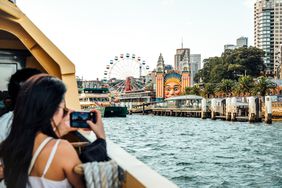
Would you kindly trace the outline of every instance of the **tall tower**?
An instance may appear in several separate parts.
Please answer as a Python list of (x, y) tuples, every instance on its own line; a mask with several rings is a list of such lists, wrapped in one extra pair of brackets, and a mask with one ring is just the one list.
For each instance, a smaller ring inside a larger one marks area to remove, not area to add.
[(196, 74), (201, 68), (201, 54), (191, 54), (190, 57), (190, 82), (191, 80), (190, 85), (192, 86), (194, 85), (194, 81), (193, 81)]
[(164, 96), (164, 77), (165, 67), (163, 57), (161, 53), (158, 59), (156, 74), (156, 99), (160, 101), (161, 100), (163, 100)]
[(254, 43), (255, 47), (257, 47), (265, 51), (264, 63), (266, 66), (266, 73), (270, 76), (275, 76), (278, 74), (277, 70), (281, 63), (280, 52), (280, 47), (282, 43), (282, 3), (280, 0), (257, 0), (254, 6)]
[(248, 38), (247, 37), (243, 37), (243, 36), (239, 38), (236, 40), (236, 46), (237, 48), (242, 47), (248, 47)]
[(188, 59), (190, 59), (190, 49), (188, 48), (183, 48), (183, 44), (182, 43), (182, 48), (176, 50), (176, 52), (174, 60), (174, 68), (175, 70), (180, 71), (182, 70), (182, 66), (181, 62), (183, 62), (183, 59), (186, 52), (188, 55)]
[(182, 68), (181, 72), (182, 70), (181, 87), (181, 93), (185, 93), (185, 88), (191, 86), (190, 69), (189, 62), (188, 51), (186, 51), (184, 55), (183, 60), (181, 63), (182, 63)]

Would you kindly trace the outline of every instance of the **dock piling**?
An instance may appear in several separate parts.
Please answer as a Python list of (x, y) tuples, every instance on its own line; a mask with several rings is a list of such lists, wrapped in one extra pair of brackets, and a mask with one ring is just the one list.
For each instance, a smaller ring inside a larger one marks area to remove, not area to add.
[(211, 118), (212, 120), (216, 120), (216, 99), (213, 98), (211, 101)]
[(232, 109), (231, 117), (231, 121), (236, 121), (237, 119), (237, 101), (236, 97), (232, 97), (231, 100), (231, 111)]
[(265, 99), (265, 121), (267, 124), (271, 124), (272, 122), (272, 102), (270, 96), (266, 96)]
[(248, 101), (249, 106), (249, 110), (248, 119), (249, 122), (256, 122), (257, 120), (256, 116), (257, 117), (256, 111), (257, 113), (256, 106), (255, 97), (251, 96), (250, 98), (249, 96), (249, 103)]
[(227, 121), (231, 121), (231, 98), (228, 97), (226, 100), (226, 119)]
[(202, 119), (206, 119), (207, 117), (207, 111), (206, 100), (204, 97), (201, 102), (201, 117)]

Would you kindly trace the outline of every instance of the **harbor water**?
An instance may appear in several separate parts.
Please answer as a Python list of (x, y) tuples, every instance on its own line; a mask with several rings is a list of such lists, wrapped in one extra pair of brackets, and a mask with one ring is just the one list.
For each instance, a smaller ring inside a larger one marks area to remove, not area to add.
[(128, 152), (179, 186), (184, 188), (189, 187), (282, 187), (282, 123), (275, 122), (271, 125), (267, 125), (263, 123), (250, 124), (248, 123), (205, 120), (194, 118), (154, 116), (130, 115), (125, 118), (104, 118), (105, 127), (108, 138), (119, 145)]

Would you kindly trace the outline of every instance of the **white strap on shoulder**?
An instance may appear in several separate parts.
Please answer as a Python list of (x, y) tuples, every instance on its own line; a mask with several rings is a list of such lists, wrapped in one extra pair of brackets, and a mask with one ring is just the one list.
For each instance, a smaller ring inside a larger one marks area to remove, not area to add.
[(55, 155), (56, 151), (58, 147), (58, 145), (60, 141), (60, 139), (58, 139), (55, 144), (53, 148), (52, 149), (51, 154), (50, 152), (49, 158), (47, 162), (44, 170), (42, 176), (43, 177), (45, 176), (48, 170)]
[(33, 156), (28, 170), (28, 173), (29, 175), (31, 171), (38, 156), (42, 150), (52, 138), (51, 137), (47, 137), (39, 146), (35, 152)]

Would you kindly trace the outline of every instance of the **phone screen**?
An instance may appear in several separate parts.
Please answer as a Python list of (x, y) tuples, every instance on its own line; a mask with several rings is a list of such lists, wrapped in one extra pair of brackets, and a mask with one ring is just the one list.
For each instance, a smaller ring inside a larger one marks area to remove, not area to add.
[(96, 113), (92, 112), (72, 112), (70, 115), (70, 125), (71, 127), (80, 128), (89, 128), (89, 126), (86, 121), (89, 120), (95, 123), (96, 123)]

